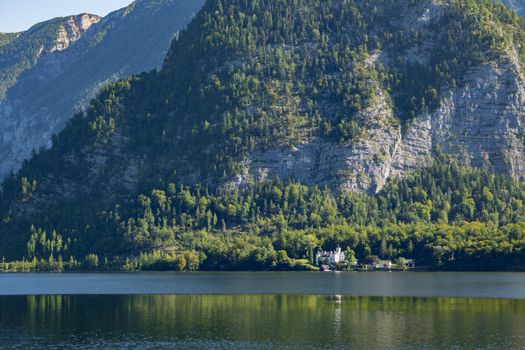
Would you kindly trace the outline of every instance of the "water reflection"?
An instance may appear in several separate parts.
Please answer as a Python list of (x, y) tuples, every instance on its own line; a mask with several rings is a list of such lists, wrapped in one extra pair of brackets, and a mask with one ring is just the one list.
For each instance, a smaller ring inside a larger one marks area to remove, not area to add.
[(398, 348), (525, 348), (525, 301), (494, 299), (479, 299), (321, 296), (260, 295), (138, 296), (50, 296), (0, 297), (0, 344), (9, 348), (68, 348), (73, 346), (84, 349), (105, 347), (136, 348), (217, 348), (221, 349), (238, 348), (256, 349), (279, 348), (301, 349), (310, 348)]

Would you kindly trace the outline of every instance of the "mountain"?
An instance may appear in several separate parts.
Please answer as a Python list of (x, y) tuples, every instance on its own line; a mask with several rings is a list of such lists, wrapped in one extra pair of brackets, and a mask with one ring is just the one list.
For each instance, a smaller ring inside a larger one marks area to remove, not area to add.
[(36, 65), (40, 56), (66, 49), (77, 40), (95, 23), (101, 20), (99, 17), (91, 15), (80, 15), (63, 18), (58, 18), (42, 23), (35, 25), (26, 32), (19, 34), (2, 34), (4, 44), (1, 53), (1, 75), (0, 96), (3, 98), (8, 90), (14, 85), (23, 73)]
[(156, 263), (208, 262), (207, 268), (272, 267), (294, 265), (288, 258), (307, 258), (316, 246), (331, 247), (340, 243), (352, 248), (360, 259), (375, 254), (390, 258), (408, 254), (437, 267), (462, 263), (475, 266), (480, 256), (486, 257), (483, 267), (501, 267), (501, 258), (517, 262), (523, 253), (524, 186), (525, 164), (524, 141), (525, 95), (523, 78), (525, 23), (517, 14), (488, 0), (416, 0), (412, 1), (314, 0), (209, 0), (188, 27), (172, 44), (161, 70), (149, 72), (107, 86), (83, 113), (77, 114), (53, 140), (53, 146), (30, 158), (18, 173), (5, 179), (0, 199), (2, 255), (56, 260), (58, 255), (94, 258), (94, 253), (122, 263), (117, 256), (131, 258), (125, 264)]
[(202, 6), (204, 0), (139, 0), (125, 8), (114, 12), (103, 18), (86, 14), (55, 19), (36, 25), (24, 33), (13, 35), (2, 35), (0, 51), (0, 135), (0, 178), (19, 168), (23, 160), (29, 158), (32, 152), (51, 145), (51, 136), (59, 132), (76, 111), (86, 106), (99, 89), (108, 82), (160, 67), (173, 37), (184, 28), (192, 17)]

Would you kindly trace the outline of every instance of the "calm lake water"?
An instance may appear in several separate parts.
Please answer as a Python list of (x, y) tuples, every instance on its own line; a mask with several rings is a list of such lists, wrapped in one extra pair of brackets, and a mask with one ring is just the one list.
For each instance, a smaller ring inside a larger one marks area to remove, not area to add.
[(199, 272), (195, 273), (128, 273), (104, 274), (0, 274), (0, 295), (71, 294), (275, 294), (340, 295), (373, 296), (428, 296), (506, 298), (525, 299), (525, 273), (456, 273), (414, 272), (346, 272), (342, 273), (256, 272)]
[(0, 338), (0, 349), (305, 349), (525, 349), (525, 274), (485, 273), (187, 273), (178, 274), (160, 273), (156, 274), (46, 274), (0, 275)]

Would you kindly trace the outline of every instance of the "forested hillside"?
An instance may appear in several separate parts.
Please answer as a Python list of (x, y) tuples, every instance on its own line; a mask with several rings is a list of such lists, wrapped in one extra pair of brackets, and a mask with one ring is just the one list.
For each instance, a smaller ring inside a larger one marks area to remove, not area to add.
[[(199, 14), (173, 44), (161, 71), (147, 73), (110, 85), (53, 140), (53, 148), (40, 152), (25, 163), (21, 171), (4, 182), (0, 203), (2, 244), (0, 254), (13, 259), (27, 258), (32, 266), (55, 266), (59, 261), (109, 267), (198, 269), (254, 269), (305, 268), (316, 248), (333, 248), (339, 243), (361, 259), (375, 255), (385, 258), (410, 257), (437, 268), (502, 269), (520, 268), (524, 255), (522, 159), (518, 152), (524, 148), (521, 126), (511, 127), (521, 117), (520, 87), (524, 32), (524, 21), (508, 9), (491, 1), (449, 0), (374, 1), (342, 0), (208, 0)], [(490, 114), (480, 127), (469, 119), (508, 105), (504, 112)], [(491, 85), (495, 98), (478, 81), (493, 76), (503, 82)]]
[(18, 36), (9, 35), (11, 42), (2, 47), (0, 38), (0, 181), (11, 172), (19, 169), (23, 161), (41, 148), (51, 147), (51, 136), (61, 131), (77, 110), (84, 109), (105, 84), (149, 70), (160, 68), (172, 40), (202, 6), (204, 0), (137, 0), (127, 7), (111, 13), (104, 18), (88, 14), (59, 18), (38, 24)]

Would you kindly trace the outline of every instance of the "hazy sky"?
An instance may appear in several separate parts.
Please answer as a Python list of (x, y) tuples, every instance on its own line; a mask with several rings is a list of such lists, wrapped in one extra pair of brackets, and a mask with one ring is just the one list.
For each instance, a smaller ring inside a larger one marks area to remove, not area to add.
[(83, 13), (90, 13), (103, 16), (114, 10), (124, 7), (134, 1), (132, 0), (0, 0), (0, 32), (16, 32), (25, 30), (35, 24), (52, 18)]

